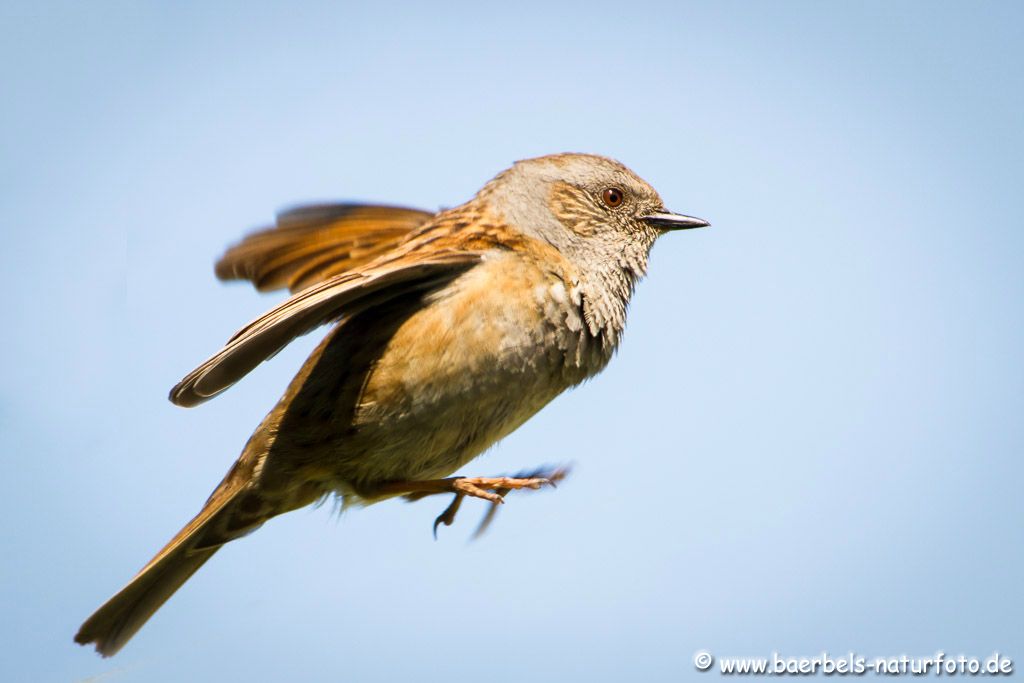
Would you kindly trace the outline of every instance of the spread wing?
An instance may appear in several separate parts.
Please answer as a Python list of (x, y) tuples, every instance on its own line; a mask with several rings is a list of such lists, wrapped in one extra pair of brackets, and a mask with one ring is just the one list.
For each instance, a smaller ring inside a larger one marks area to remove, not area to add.
[(228, 250), (215, 266), (216, 276), (223, 280), (238, 279), (250, 280), (260, 292), (287, 287), (293, 293), (337, 275), (363, 267), (393, 249), (411, 233), (431, 219), (433, 214), (425, 211), (398, 207), (356, 204), (321, 204), (299, 207), (278, 214), (276, 226), (249, 235)]
[(482, 254), (448, 249), (405, 251), (375, 262), (363, 269), (349, 270), (304, 289), (237, 332), (222, 349), (190, 373), (171, 390), (169, 398), (174, 404), (190, 407), (209, 399), (231, 386), (263, 361), (271, 357), (292, 340), (325, 323), (363, 311), (373, 306), (405, 294), (427, 291), (447, 283), (479, 262)]

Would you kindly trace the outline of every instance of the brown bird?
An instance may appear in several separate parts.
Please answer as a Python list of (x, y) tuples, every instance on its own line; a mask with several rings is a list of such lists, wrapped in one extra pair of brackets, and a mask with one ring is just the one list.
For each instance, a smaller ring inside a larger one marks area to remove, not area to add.
[(704, 220), (667, 212), (656, 190), (617, 161), (593, 155), (561, 154), (516, 162), (463, 205), (434, 214), (409, 208), (348, 204), (308, 206), (281, 213), (275, 227), (249, 235), (215, 265), (220, 279), (249, 279), (260, 292), (287, 287), (294, 295), (237, 332), (224, 347), (171, 389), (170, 400), (180, 406), (195, 406), (221, 393), (298, 336), (326, 323), (336, 323), (250, 438), (241, 455), (200, 511), (131, 581), (84, 622), (74, 640), (113, 656), (169, 597), (224, 544), (252, 532), (270, 518), (338, 494), (346, 504), (368, 504), (399, 495), (415, 498), (445, 492), (456, 496), (437, 522), (450, 524), (464, 496), (500, 503), (508, 490), (539, 487), (564, 474), (558, 470), (513, 477), (472, 478), (448, 476), (529, 419), (558, 394), (603, 370), (619, 344), (633, 287), (643, 275), (654, 240), (666, 231), (707, 226)]

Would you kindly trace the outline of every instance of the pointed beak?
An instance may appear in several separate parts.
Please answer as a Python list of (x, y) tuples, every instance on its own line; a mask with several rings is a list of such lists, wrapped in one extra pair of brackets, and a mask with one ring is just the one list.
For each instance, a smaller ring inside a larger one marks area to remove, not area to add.
[(661, 212), (644, 216), (643, 220), (649, 224), (661, 230), (666, 231), (689, 229), (706, 227), (711, 224), (703, 219), (669, 212)]

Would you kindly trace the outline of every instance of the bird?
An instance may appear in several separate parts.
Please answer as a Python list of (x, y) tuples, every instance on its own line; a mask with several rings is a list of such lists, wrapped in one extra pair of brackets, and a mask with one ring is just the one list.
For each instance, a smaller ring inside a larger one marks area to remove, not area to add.
[(193, 407), (219, 395), (294, 339), (324, 325), (332, 325), (199, 512), (131, 580), (83, 623), (74, 640), (112, 657), (187, 580), (225, 544), (251, 533), (272, 517), (338, 496), (344, 505), (367, 505), (402, 496), (412, 499), (452, 493), (452, 502), (434, 524), (451, 524), (463, 498), (482, 498), (496, 507), (509, 491), (540, 488), (565, 476), (563, 468), (492, 477), (450, 476), (560, 395), (604, 369), (619, 346), (635, 286), (644, 275), (655, 239), (668, 232), (709, 226), (705, 220), (668, 211), (654, 188), (618, 161), (593, 154), (562, 153), (518, 161), (492, 179), (465, 204), (436, 212), (384, 205), (345, 203), (301, 206), (278, 214), (275, 226), (254, 232), (226, 251), (214, 268), (221, 280), (248, 280), (261, 292), (288, 288), (292, 296), (237, 331), (221, 349), (174, 385), (169, 397), (176, 406)]

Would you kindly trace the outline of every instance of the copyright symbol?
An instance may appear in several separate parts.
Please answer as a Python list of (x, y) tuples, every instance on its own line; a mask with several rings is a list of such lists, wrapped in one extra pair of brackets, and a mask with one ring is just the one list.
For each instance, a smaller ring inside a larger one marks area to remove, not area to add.
[(712, 654), (706, 651), (698, 651), (694, 656), (693, 660), (696, 668), (701, 671), (706, 671), (711, 668), (714, 660)]

